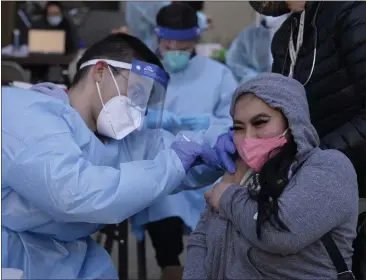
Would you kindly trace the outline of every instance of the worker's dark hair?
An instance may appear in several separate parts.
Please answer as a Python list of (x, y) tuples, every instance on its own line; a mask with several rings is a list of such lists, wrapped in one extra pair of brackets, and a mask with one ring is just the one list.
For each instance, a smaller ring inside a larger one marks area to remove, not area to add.
[[(109, 59), (129, 63), (134, 59), (135, 59), (154, 64), (164, 69), (159, 59), (142, 41), (137, 38), (127, 34), (112, 34), (94, 44), (86, 50), (80, 59), (77, 64), (77, 72), (74, 78), (72, 85), (73, 86), (77, 85), (85, 76), (91, 66), (84, 67), (83, 69), (80, 69), (81, 64), (93, 59)], [(115, 68), (111, 67), (112, 71), (116, 73), (119, 71)]]
[(45, 5), (45, 9), (46, 9), (50, 6), (57, 6), (61, 9), (63, 8), (62, 3), (59, 1), (48, 1)]
[(156, 19), (157, 25), (163, 27), (173, 29), (187, 29), (192, 28), (198, 25), (198, 21), (197, 17), (196, 12), (190, 5), (180, 2), (173, 3), (162, 8), (158, 13)]
[(197, 11), (203, 11), (204, 9), (204, 1), (178, 1), (186, 4), (187, 4)]
[(55, 6), (59, 7), (59, 8), (63, 14), (64, 10), (64, 9), (61, 2), (59, 1), (49, 1), (45, 4), (44, 9), (44, 13), (46, 16), (48, 8), (51, 6)]
[(43, 12), (43, 18), (46, 19), (47, 17), (47, 12), (49, 7), (51, 6), (55, 6), (59, 7), (60, 10), (63, 17), (62, 23), (64, 23), (67, 17), (65, 11), (65, 10), (61, 2), (59, 1), (49, 1), (45, 4)]

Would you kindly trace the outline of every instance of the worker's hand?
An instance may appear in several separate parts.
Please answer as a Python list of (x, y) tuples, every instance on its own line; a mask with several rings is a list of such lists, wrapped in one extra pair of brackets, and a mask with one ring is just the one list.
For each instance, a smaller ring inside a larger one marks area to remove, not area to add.
[(180, 119), (182, 126), (184, 130), (198, 131), (203, 130), (207, 130), (210, 126), (210, 117), (205, 115), (200, 115), (202, 116), (181, 117)]
[(161, 118), (162, 129), (169, 131), (173, 131), (175, 129), (179, 129), (181, 125), (181, 118), (172, 113), (168, 111), (163, 111), (161, 116), (161, 112), (156, 111), (152, 109), (149, 109), (147, 114), (144, 120), (145, 123), (148, 128), (155, 128), (156, 122), (156, 121), (160, 116)]
[(234, 143), (233, 140), (233, 131), (229, 131), (229, 132), (223, 134), (219, 136), (216, 143), (214, 147), (219, 157), (222, 162), (223, 167), (230, 173), (232, 174), (236, 172), (236, 166), (234, 161), (233, 156), (236, 152), (236, 148)]
[(54, 97), (68, 104), (70, 103), (69, 97), (65, 90), (61, 88), (55, 84), (47, 82), (43, 83), (40, 83), (35, 85), (30, 88), (30, 90), (39, 92), (49, 96)]
[(122, 27), (112, 29), (111, 32), (111, 34), (129, 34), (129, 30), (127, 26), (120, 26)]
[(219, 203), (222, 196), (225, 191), (234, 184), (231, 182), (220, 182), (216, 184), (215, 185), (212, 189), (211, 189), (205, 192), (204, 196), (206, 200), (206, 201), (211, 207), (217, 211), (219, 211)]
[(191, 141), (177, 141), (172, 144), (170, 148), (174, 150), (181, 161), (184, 168), (187, 171), (192, 167), (199, 164), (206, 164), (216, 169), (221, 163), (215, 150), (207, 145), (201, 145), (195, 142)]

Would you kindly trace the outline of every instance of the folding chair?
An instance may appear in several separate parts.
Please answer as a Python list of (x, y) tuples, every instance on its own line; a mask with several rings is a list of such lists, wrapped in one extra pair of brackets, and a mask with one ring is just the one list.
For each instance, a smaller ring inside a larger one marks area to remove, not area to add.
[(5, 81), (19, 81), (29, 83), (30, 81), (28, 76), (25, 70), (17, 63), (10, 61), (2, 61), (1, 64), (1, 70), (2, 76), (1, 74), (1, 79)]
[(110, 255), (112, 254), (114, 242), (118, 242), (118, 274), (120, 280), (128, 280), (128, 220), (126, 220), (119, 224), (113, 225), (109, 225), (104, 228), (99, 232), (101, 233), (97, 238), (97, 242), (102, 243), (101, 234), (102, 234), (106, 235), (106, 239), (104, 247)]

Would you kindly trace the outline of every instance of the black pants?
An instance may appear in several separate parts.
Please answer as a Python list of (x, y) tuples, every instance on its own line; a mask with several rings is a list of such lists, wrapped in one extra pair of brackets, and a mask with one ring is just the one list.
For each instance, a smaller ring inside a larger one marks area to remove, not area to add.
[(147, 224), (145, 227), (152, 241), (152, 244), (155, 250), (157, 263), (161, 269), (165, 268), (167, 266), (180, 266), (179, 256), (183, 251), (184, 247), (183, 244), (184, 224), (182, 219), (178, 217), (170, 217), (165, 219)]

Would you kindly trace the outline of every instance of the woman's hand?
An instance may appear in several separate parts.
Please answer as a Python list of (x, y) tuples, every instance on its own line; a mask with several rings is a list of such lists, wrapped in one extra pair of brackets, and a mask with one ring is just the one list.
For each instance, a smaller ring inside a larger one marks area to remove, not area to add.
[(249, 168), (245, 162), (240, 158), (239, 157), (236, 161), (237, 171), (233, 174), (228, 173), (230, 172), (226, 172), (222, 178), (221, 182), (217, 183), (213, 188), (213, 189), (207, 191), (204, 196), (208, 204), (212, 207), (217, 211), (219, 211), (219, 202), (222, 195), (225, 191), (227, 189), (231, 186), (235, 184), (240, 184), (241, 181), (245, 174), (249, 169)]
[(204, 195), (205, 198), (207, 203), (214, 209), (217, 211), (219, 211), (219, 202), (223, 193), (231, 186), (235, 183), (229, 182), (218, 182), (213, 188), (213, 189), (206, 191)]

